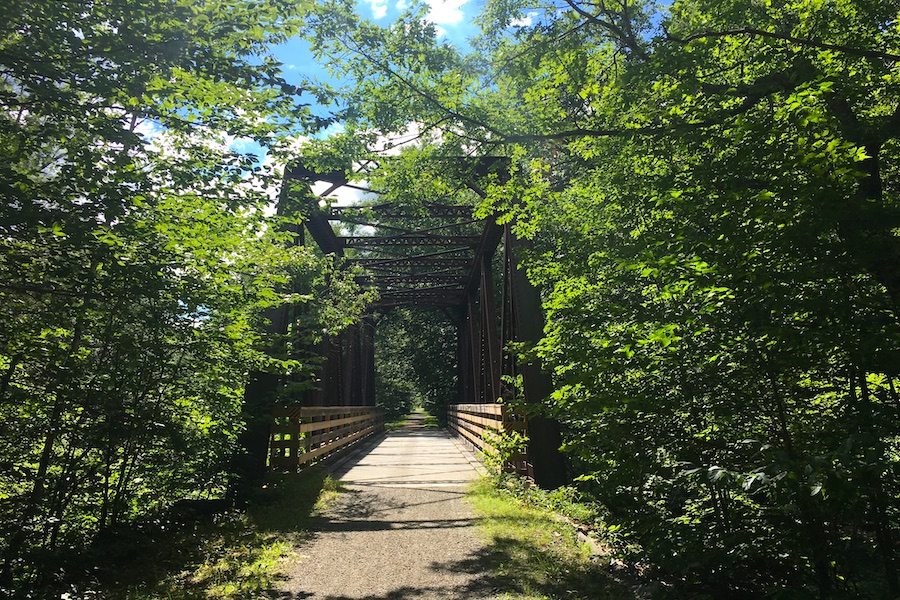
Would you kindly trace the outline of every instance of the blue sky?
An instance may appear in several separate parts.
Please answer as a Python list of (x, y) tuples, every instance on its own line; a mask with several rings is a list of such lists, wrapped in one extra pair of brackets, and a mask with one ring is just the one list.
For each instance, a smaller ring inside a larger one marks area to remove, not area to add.
[[(360, 16), (382, 26), (389, 26), (415, 1), (421, 2), (427, 11), (426, 19), (435, 25), (439, 41), (451, 44), (465, 52), (470, 49), (468, 42), (477, 32), (473, 22), (485, 0), (357, 0), (356, 8)], [(283, 63), (282, 75), (288, 83), (302, 87), (306, 78), (313, 78), (332, 83), (326, 70), (316, 63), (309, 50), (309, 44), (303, 40), (295, 39), (272, 48), (273, 55)], [(264, 157), (263, 149), (255, 141), (244, 139), (232, 141), (231, 148), (241, 152), (256, 154), (261, 162)], [(341, 188), (341, 192), (335, 196), (339, 204), (354, 203), (360, 194), (352, 190)], [(317, 135), (326, 137), (330, 132), (342, 130), (338, 123)], [(313, 110), (323, 116), (328, 115), (329, 107), (318, 107)], [(512, 25), (529, 25), (531, 18), (527, 17)], [(312, 101), (307, 96), (304, 101)]]
[[(440, 39), (461, 48), (468, 47), (467, 40), (476, 33), (472, 21), (481, 8), (481, 0), (421, 0), (428, 9), (427, 19), (436, 26)], [(297, 85), (302, 83), (302, 76), (311, 76), (326, 80), (328, 76), (324, 69), (315, 63), (308, 49), (308, 44), (301, 40), (292, 40), (287, 43), (274, 47), (272, 52), (283, 64), (283, 75), (288, 82)], [(379, 25), (386, 26), (396, 20), (404, 10), (410, 6), (410, 0), (362, 0), (357, 3), (357, 11), (362, 17), (370, 20)]]
[[(467, 40), (475, 34), (475, 28), (472, 23), (474, 17), (480, 9), (482, 0), (422, 0), (424, 6), (428, 7), (427, 19), (435, 25), (440, 39), (463, 49), (468, 47)], [(323, 81), (329, 81), (329, 76), (326, 70), (316, 63), (309, 50), (309, 44), (302, 39), (295, 39), (272, 48), (273, 53), (283, 64), (283, 76), (288, 83), (302, 87), (305, 78), (316, 78)], [(361, 0), (356, 4), (359, 15), (380, 25), (386, 26), (395, 21), (410, 4), (410, 0)], [(230, 147), (240, 152), (256, 154), (261, 162), (264, 155), (262, 147), (254, 141), (247, 139), (237, 139), (231, 142)], [(314, 111), (323, 116), (328, 112), (328, 107), (320, 107)], [(325, 130), (321, 135), (327, 136), (329, 132), (341, 129), (338, 125)]]

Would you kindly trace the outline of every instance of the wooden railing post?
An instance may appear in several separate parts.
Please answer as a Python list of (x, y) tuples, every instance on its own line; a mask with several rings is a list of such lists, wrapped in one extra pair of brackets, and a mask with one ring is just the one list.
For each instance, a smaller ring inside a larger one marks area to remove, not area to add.
[[(452, 405), (448, 407), (448, 427), (455, 433), (463, 438), (478, 451), (486, 453), (494, 453), (498, 451), (485, 438), (487, 434), (495, 434), (502, 435), (513, 431), (524, 432), (526, 423), (520, 418), (512, 414), (507, 405), (496, 403), (485, 404), (466, 404)], [(508, 463), (505, 470), (525, 475), (530, 475), (527, 469), (527, 460), (525, 454), (519, 453), (508, 458)]]

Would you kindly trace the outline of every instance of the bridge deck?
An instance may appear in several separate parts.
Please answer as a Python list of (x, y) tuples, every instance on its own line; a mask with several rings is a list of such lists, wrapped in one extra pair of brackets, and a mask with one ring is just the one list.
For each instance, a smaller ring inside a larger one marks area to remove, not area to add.
[(438, 599), (491, 597), (481, 573), (479, 554), (482, 547), (477, 535), (475, 517), (463, 497), (468, 483), (478, 476), (472, 458), (446, 432), (425, 429), (420, 418), (414, 418), (407, 427), (390, 433), (369, 451), (351, 460), (335, 473), (345, 485), (337, 503), (321, 521), (313, 540), (300, 549), (300, 557), (292, 567), (285, 591), (293, 598), (332, 600), (401, 598)]

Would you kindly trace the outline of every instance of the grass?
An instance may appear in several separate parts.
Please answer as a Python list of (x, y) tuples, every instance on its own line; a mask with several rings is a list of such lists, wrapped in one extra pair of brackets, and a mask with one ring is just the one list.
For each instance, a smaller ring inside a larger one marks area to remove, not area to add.
[(437, 418), (429, 414), (427, 414), (423, 423), (424, 428), (429, 429), (440, 429), (441, 427)]
[(95, 545), (68, 567), (75, 575), (68, 583), (69, 592), (61, 598), (97, 597), (136, 600), (191, 600), (195, 599), (226, 600), (269, 598), (276, 594), (284, 559), (296, 544), (309, 538), (313, 519), (336, 500), (340, 485), (323, 472), (314, 468), (300, 474), (274, 475), (259, 492), (248, 510), (231, 512), (203, 521), (173, 525), (158, 523), (122, 532)]
[(410, 415), (406, 415), (399, 419), (385, 423), (385, 429), (388, 431), (393, 431), (401, 428), (407, 425), (409, 421), (409, 417), (414, 414), (417, 415), (424, 415), (424, 421), (423, 426), (427, 429), (438, 429), (441, 427), (437, 418), (429, 414), (424, 408), (419, 407), (414, 409)]
[(209, 559), (199, 565), (191, 577), (192, 583), (199, 583), (206, 588), (206, 597), (216, 599), (269, 598), (279, 577), (281, 561), (295, 545), (302, 542), (309, 537), (310, 521), (336, 501), (340, 488), (340, 483), (319, 471), (298, 474), (282, 475), (272, 479), (257, 497), (257, 501), (247, 513), (246, 538), (237, 544), (227, 537), (210, 540), (220, 542), (220, 547), (209, 554)]
[(468, 497), (480, 518), (480, 526), (486, 545), (482, 555), (485, 568), (489, 569), (496, 588), (503, 591), (496, 597), (511, 600), (549, 600), (553, 599), (582, 600), (625, 600), (635, 598), (634, 593), (627, 587), (614, 579), (607, 564), (591, 560), (591, 548), (578, 541), (575, 529), (546, 507), (519, 497), (496, 485), (496, 480), (482, 479), (471, 487)]
[(403, 427), (407, 424), (408, 420), (408, 415), (401, 418), (393, 421), (386, 422), (384, 426), (387, 431), (393, 431), (399, 429)]

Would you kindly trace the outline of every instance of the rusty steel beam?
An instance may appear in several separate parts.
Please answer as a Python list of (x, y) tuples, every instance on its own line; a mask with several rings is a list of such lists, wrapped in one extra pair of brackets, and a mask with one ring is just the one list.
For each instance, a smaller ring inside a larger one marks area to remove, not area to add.
[(479, 288), (483, 265), (487, 264), (490, 269), (490, 262), (499, 244), (503, 237), (504, 228), (496, 224), (495, 220), (491, 219), (486, 223), (473, 259), (473, 268), (470, 272), (466, 288), (466, 293), (472, 293)]
[(398, 235), (410, 235), (423, 234), (450, 229), (463, 227), (483, 222), (483, 219), (470, 219), (463, 221), (455, 221), (425, 228), (415, 228), (413, 229), (386, 224), (374, 219), (368, 219), (348, 217), (339, 219), (340, 222), (369, 227), (394, 232), (398, 232)]
[(331, 207), (329, 211), (329, 219), (334, 220), (342, 220), (349, 217), (366, 217), (370, 215), (376, 215), (381, 218), (395, 219), (418, 218), (448, 218), (471, 217), (474, 208), (470, 206), (439, 204), (424, 204), (421, 211), (410, 211), (398, 210), (396, 206), (388, 204), (380, 204), (361, 207)]
[[(408, 257), (380, 258), (352, 258), (348, 259), (350, 263), (358, 265), (364, 268), (376, 268), (394, 265), (401, 266), (431, 268), (464, 268), (468, 269), (471, 265), (472, 259), (467, 257), (463, 258), (429, 258), (428, 255), (416, 255)], [(453, 250), (453, 252), (458, 252), (461, 250)]]
[[(512, 306), (511, 317), (511, 329), (514, 342), (537, 343), (543, 336), (544, 321), (540, 293), (528, 278), (525, 270), (518, 267), (519, 251), (530, 248), (530, 242), (515, 237), (508, 223), (505, 227), (505, 250), (508, 254), (507, 265)], [(532, 463), (532, 477), (538, 485), (546, 489), (553, 489), (565, 484), (567, 480), (565, 461), (559, 450), (562, 443), (559, 422), (536, 413), (528, 416), (529, 457)], [(522, 377), (526, 404), (539, 406), (554, 391), (550, 374), (543, 370), (540, 361), (533, 360), (518, 366)]]
[(455, 299), (449, 299), (445, 300), (437, 299), (424, 299), (420, 300), (378, 300), (369, 305), (374, 310), (382, 310), (387, 311), (395, 308), (408, 307), (448, 308), (455, 308), (459, 306), (459, 301)]
[(340, 245), (345, 248), (366, 248), (384, 246), (443, 246), (466, 247), (476, 247), (480, 241), (479, 236), (450, 236), (428, 235), (407, 235), (403, 236), (354, 236), (338, 237)]
[(381, 301), (394, 300), (402, 300), (451, 299), (459, 303), (462, 298), (462, 291), (458, 289), (425, 288), (421, 289), (413, 289), (391, 290), (385, 291), (381, 293)]
[(419, 282), (428, 283), (442, 283), (455, 284), (460, 287), (467, 282), (468, 278), (464, 275), (448, 273), (407, 273), (409, 274), (386, 275), (365, 275), (356, 277), (355, 281), (361, 285), (369, 284), (378, 286), (382, 286), (403, 283), (415, 283)]
[(367, 406), (375, 406), (376, 402), (375, 389), (375, 329), (376, 325), (373, 318), (370, 316), (363, 319), (361, 327), (362, 331), (362, 394), (363, 404)]
[(501, 350), (495, 304), (494, 287), (491, 255), (486, 253), (483, 257), (483, 263), (481, 272), (480, 301), (483, 346), (482, 359), (484, 363), (485, 379), (485, 402), (496, 402), (501, 395), (500, 385), (501, 373)]

